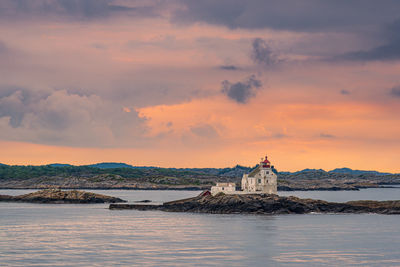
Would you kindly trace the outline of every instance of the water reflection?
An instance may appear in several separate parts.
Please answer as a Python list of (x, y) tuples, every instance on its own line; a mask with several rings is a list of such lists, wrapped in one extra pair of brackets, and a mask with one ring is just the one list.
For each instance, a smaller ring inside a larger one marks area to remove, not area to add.
[[(361, 215), (324, 215), (320, 214), (306, 215), (263, 216), (257, 215), (232, 215), (169, 213), (156, 211), (108, 210), (105, 204), (87, 205), (46, 205), (19, 203), (0, 203), (0, 265), (25, 266), (39, 265), (44, 266), (126, 266), (133, 265), (156, 266), (198, 265), (267, 266), (314, 266), (326, 265), (333, 266), (349, 265), (390, 266), (400, 265), (400, 228), (400, 216), (392, 216), (365, 214)], [(119, 194), (116, 189), (112, 194), (121, 197), (125, 195), (129, 200), (146, 199), (170, 200), (171, 192), (159, 191), (147, 191), (138, 196), (136, 191), (123, 191)], [(195, 192), (178, 192), (180, 199)]]

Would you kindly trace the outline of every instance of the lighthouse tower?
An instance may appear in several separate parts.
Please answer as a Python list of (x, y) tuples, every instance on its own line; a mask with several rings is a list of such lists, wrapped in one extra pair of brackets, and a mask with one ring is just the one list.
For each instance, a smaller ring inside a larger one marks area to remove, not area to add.
[(266, 155), (265, 158), (266, 159), (262, 158), (260, 163), (258, 167), (249, 174), (244, 174), (241, 183), (242, 191), (249, 193), (258, 193), (277, 194), (277, 175), (273, 172), (271, 164)]

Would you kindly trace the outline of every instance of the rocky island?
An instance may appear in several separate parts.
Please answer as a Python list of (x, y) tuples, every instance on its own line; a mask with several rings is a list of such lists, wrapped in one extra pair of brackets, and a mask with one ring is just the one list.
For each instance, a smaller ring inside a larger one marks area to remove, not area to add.
[(221, 193), (214, 196), (206, 192), (204, 192), (196, 197), (180, 200), (163, 203), (162, 205), (122, 204), (110, 204), (109, 209), (125, 209), (148, 210), (157, 210), (171, 212), (189, 212), (202, 213), (233, 214), (237, 213), (244, 214), (295, 214), (318, 213), (366, 213), (389, 214), (400, 214), (400, 200), (388, 201), (352, 201), (344, 203), (326, 202), (328, 201), (309, 199), (302, 199), (292, 196), (286, 197), (270, 194), (242, 194), (228, 195)]
[(0, 195), (0, 201), (7, 202), (18, 202), (41, 203), (68, 204), (78, 204), (101, 203), (108, 203), (127, 202), (119, 198), (89, 192), (74, 190), (65, 191), (58, 189), (45, 189), (39, 191), (27, 194), (16, 196)]

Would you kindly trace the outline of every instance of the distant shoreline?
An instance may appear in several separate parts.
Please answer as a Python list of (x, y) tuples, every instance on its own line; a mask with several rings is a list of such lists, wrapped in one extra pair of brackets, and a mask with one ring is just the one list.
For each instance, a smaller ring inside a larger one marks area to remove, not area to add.
[[(222, 182), (236, 183), (236, 187), (240, 187), (243, 174), (248, 173), (253, 169), (239, 166), (233, 168), (219, 169), (179, 169), (157, 168), (110, 168), (106, 169), (84, 166), (77, 167), (73, 166), (58, 167), (50, 166), (14, 166), (0, 165), (0, 189), (39, 189), (52, 188), (75, 189), (120, 190), (189, 190), (193, 191), (210, 189), (214, 184)], [(356, 191), (365, 188), (379, 188), (383, 186), (400, 185), (400, 174), (380, 175), (373, 173), (354, 174), (350, 173), (342, 173), (338, 171), (347, 171), (342, 169), (335, 172), (326, 172), (322, 170), (313, 170), (307, 169), (300, 172), (292, 173), (278, 173), (277, 182), (279, 191)]]
[[(183, 187), (145, 187), (141, 188), (137, 187), (123, 187), (125, 186), (119, 187), (68, 187), (56, 186), (56, 188), (67, 190), (137, 190), (135, 191), (141, 190), (148, 191), (153, 190), (157, 190), (157, 191), (161, 190), (180, 191), (197, 191), (208, 190), (210, 187), (197, 187), (193, 186)], [(360, 189), (377, 188), (400, 188), (400, 184), (381, 184), (377, 186), (366, 187), (352, 188), (331, 187), (323, 188), (319, 187), (313, 188), (289, 188), (285, 186), (278, 186), (278, 191), (284, 192), (297, 191), (359, 191)], [(39, 190), (44, 189), (55, 188), (50, 186), (48, 187), (0, 187), (0, 190)]]

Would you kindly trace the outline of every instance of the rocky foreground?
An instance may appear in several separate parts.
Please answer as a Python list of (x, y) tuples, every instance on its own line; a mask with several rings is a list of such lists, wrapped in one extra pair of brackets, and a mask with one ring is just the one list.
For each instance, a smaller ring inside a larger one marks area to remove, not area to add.
[(214, 196), (203, 194), (193, 198), (167, 202), (162, 205), (119, 204), (110, 204), (110, 209), (126, 209), (149, 210), (158, 210), (172, 212), (185, 212), (208, 213), (230, 214), (234, 213), (253, 214), (303, 214), (315, 212), (318, 213), (366, 213), (389, 214), (400, 214), (400, 200), (390, 201), (352, 201), (344, 203), (339, 203), (310, 199), (302, 199), (295, 197), (281, 197), (277, 195), (259, 194), (233, 195), (226, 195), (222, 193)]
[(100, 203), (108, 203), (127, 202), (119, 198), (88, 192), (75, 190), (65, 191), (58, 189), (46, 189), (35, 192), (18, 196), (0, 195), (0, 201), (11, 202), (18, 202), (41, 203), (68, 204), (68, 203), (77, 204)]

